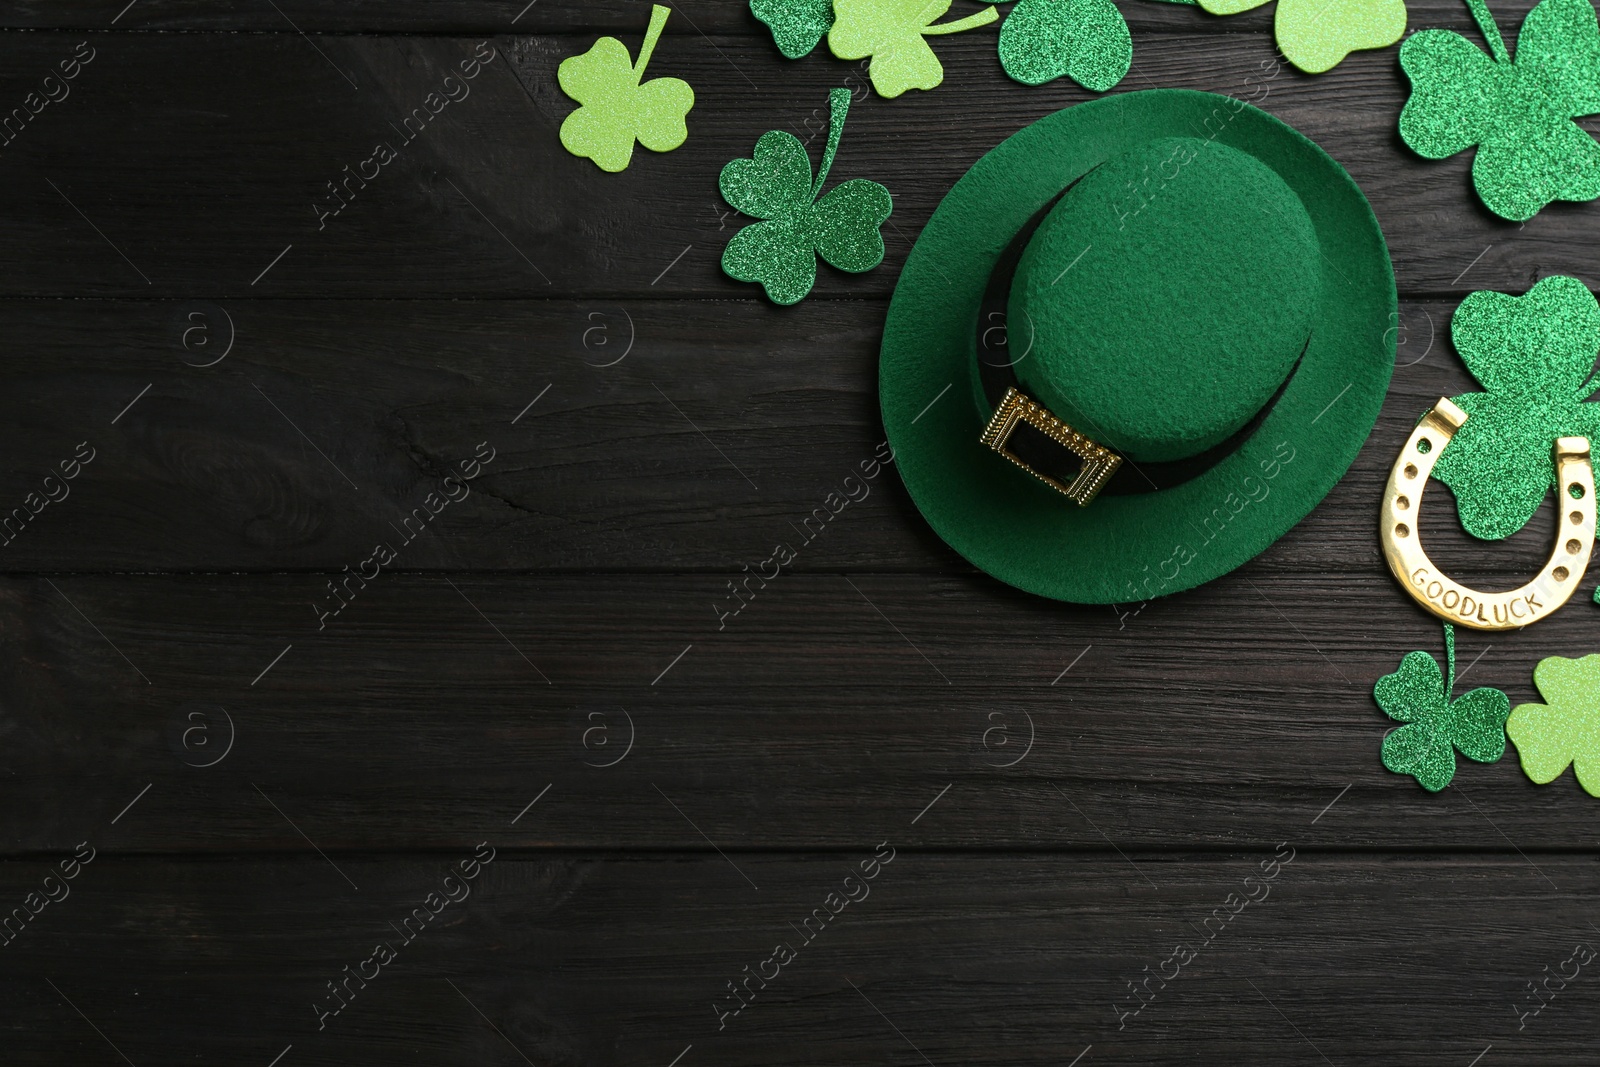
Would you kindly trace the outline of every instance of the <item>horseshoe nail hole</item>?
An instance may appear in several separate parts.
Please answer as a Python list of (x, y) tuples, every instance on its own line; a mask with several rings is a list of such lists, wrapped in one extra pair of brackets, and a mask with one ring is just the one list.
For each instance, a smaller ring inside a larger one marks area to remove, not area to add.
[(1405, 510), (1409, 508), (1410, 504), (1409, 498), (1403, 494), (1396, 498), (1396, 505), (1398, 509)]
[(1579, 483), (1574, 482), (1568, 485), (1568, 495), (1574, 499), (1582, 499), (1585, 495), (1585, 487)]
[(1395, 530), (1396, 535), (1403, 538), (1409, 536), (1410, 531), (1408, 526), (1402, 523), (1396, 525)]
[(1553, 570), (1552, 575), (1557, 582), (1565, 581), (1569, 574), (1568, 569), (1562, 565)]
[(1417, 467), (1413, 464), (1407, 464), (1404, 470), (1405, 477), (1409, 479), (1414, 479), (1418, 473)]
[(1428, 438), (1424, 437), (1419, 439), (1416, 447), (1419, 454), (1427, 454), (1431, 452), (1432, 448), (1431, 442)]
[(1580, 542), (1576, 539), (1569, 539), (1565, 547), (1568, 554), (1575, 555), (1579, 553), (1581, 546)]
[(1582, 522), (1582, 513), (1578, 511), (1572, 511), (1569, 516), (1569, 521), (1575, 525), (1580, 525)]

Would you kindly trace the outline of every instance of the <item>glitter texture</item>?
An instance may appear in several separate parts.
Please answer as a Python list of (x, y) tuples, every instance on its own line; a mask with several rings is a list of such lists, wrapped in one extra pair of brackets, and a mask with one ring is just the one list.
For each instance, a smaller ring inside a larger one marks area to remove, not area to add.
[(1442, 159), (1478, 145), (1471, 174), (1479, 196), (1490, 210), (1507, 219), (1525, 221), (1554, 200), (1588, 201), (1600, 196), (1600, 146), (1572, 118), (1600, 112), (1600, 30), (1590, 0), (1543, 0), (1525, 17), (1513, 61), (1483, 0), (1467, 0), (1493, 53), (1491, 58), (1455, 32), (1433, 29), (1416, 32), (1400, 49), (1400, 63), (1412, 83), (1412, 93), (1399, 118), (1399, 133), (1412, 150), (1429, 159)]
[(1511, 712), (1508, 696), (1499, 690), (1482, 686), (1453, 701), (1448, 698), (1453, 685), (1455, 660), (1453, 627), (1447, 622), (1444, 626), (1449, 678), (1442, 677), (1437, 661), (1428, 652), (1414, 651), (1404, 656), (1397, 671), (1376, 681), (1373, 698), (1389, 717), (1406, 724), (1384, 736), (1381, 760), (1390, 771), (1413, 776), (1422, 787), (1434, 793), (1448, 786), (1456, 770), (1456, 751), (1478, 762), (1495, 762), (1504, 754), (1507, 719)]
[(835, 268), (859, 273), (877, 267), (886, 252), (880, 230), (892, 211), (892, 197), (884, 186), (866, 179), (848, 179), (817, 200), (830, 171), (842, 134), (852, 94), (843, 88), (830, 91), (830, 133), (816, 180), (812, 182), (810, 160), (802, 143), (787, 131), (769, 131), (758, 140), (753, 158), (733, 160), (724, 167), (719, 182), (723, 198), (741, 213), (763, 220), (741, 229), (729, 242), (722, 257), (723, 271), (736, 280), (761, 283), (771, 301), (788, 306), (804, 298), (815, 285), (817, 254)]
[(1579, 659), (1550, 657), (1540, 661), (1534, 672), (1534, 682), (1547, 704), (1522, 704), (1513, 710), (1505, 729), (1516, 746), (1524, 772), (1534, 783), (1545, 784), (1560, 776), (1572, 764), (1579, 784), (1592, 796), (1600, 796), (1600, 655), (1589, 655)]
[[(1299, 69), (1308, 73), (1322, 73), (1340, 63), (1351, 51), (1382, 48), (1393, 44), (1403, 36), (1407, 20), (1404, 0), (1279, 0), (1274, 19), (1275, 39), (1284, 56)], [(1198, 0), (1200, 6), (1212, 14), (1229, 15), (1260, 7), (1267, 0)]]
[(1132, 42), (1126, 22), (1111, 0), (1018, 0), (1002, 27), (998, 47), (1001, 65), (1010, 77), (1027, 85), (1038, 85), (1065, 75), (1086, 88), (1102, 92), (1116, 85), (1128, 72), (1132, 57)]
[(839, 59), (856, 60), (872, 56), (868, 74), (877, 93), (891, 99), (910, 89), (931, 90), (943, 81), (943, 67), (924, 37), (962, 32), (995, 21), (999, 16), (993, 5), (958, 21), (933, 25), (934, 20), (942, 16), (951, 6), (951, 0), (834, 0), (835, 23), (828, 36), (831, 53)]
[(1452, 319), (1452, 339), (1460, 357), (1486, 391), (1467, 393), (1451, 398), (1470, 416), (1441, 455), (1433, 474), (1455, 493), (1460, 521), (1469, 534), (1485, 539), (1500, 539), (1515, 533), (1530, 519), (1554, 482), (1553, 443), (1560, 436), (1583, 436), (1600, 445), (1600, 403), (1585, 402), (1597, 386), (1590, 380), (1600, 346), (1600, 306), (1581, 280), (1553, 275), (1543, 279), (1521, 297), (1490, 291), (1473, 292), (1459, 305)]
[(834, 21), (833, 0), (750, 0), (750, 8), (754, 16), (769, 27), (779, 51), (787, 58), (796, 59), (809, 54), (829, 31)]

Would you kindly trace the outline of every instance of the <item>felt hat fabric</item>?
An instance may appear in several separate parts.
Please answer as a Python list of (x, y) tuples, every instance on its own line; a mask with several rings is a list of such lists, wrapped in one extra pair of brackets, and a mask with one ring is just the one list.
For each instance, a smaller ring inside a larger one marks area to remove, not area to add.
[[(1395, 283), (1382, 233), (1363, 194), (1339, 164), (1298, 131), (1238, 99), (1188, 90), (1148, 90), (1098, 99), (1047, 116), (998, 145), (958, 181), (929, 220), (904, 267), (888, 313), (880, 365), (880, 394), (887, 434), (909, 493), (938, 534), (976, 567), (1024, 591), (1078, 603), (1136, 602), (1187, 589), (1227, 573), (1261, 552), (1308, 513), (1347, 470), (1376, 421), (1394, 361)], [(1003, 290), (1009, 370), (1019, 389), (1077, 432), (1123, 457), (1113, 483), (1083, 507), (979, 441), (996, 407), (980, 366), (980, 319), (995, 318), (984, 298), (997, 282)]]

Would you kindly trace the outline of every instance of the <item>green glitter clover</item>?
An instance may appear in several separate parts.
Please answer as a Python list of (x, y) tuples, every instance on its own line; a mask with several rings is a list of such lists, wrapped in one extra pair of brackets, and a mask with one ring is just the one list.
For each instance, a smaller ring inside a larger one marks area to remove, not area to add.
[(993, 22), (999, 17), (993, 5), (958, 21), (933, 25), (949, 8), (952, 0), (834, 0), (835, 23), (828, 34), (829, 48), (838, 59), (855, 60), (872, 56), (868, 74), (878, 94), (887, 98), (897, 97), (909, 89), (931, 89), (943, 82), (943, 67), (924, 37), (960, 32)]
[(1399, 132), (1408, 145), (1425, 158), (1442, 159), (1478, 145), (1472, 168), (1473, 182), (1483, 203), (1498, 216), (1524, 222), (1554, 200), (1588, 201), (1600, 196), (1600, 145), (1572, 119), (1600, 111), (1600, 30), (1590, 0), (1543, 0), (1529, 12), (1519, 31), (1514, 62), (1483, 0), (1466, 0), (1492, 52), (1492, 60), (1458, 33), (1430, 28), (1415, 34), (1400, 48), (1400, 64), (1412, 83), (1412, 93), (1399, 118)]
[(1124, 18), (1111, 0), (1018, 0), (1000, 30), (998, 50), (1002, 67), (1012, 79), (1030, 85), (1039, 85), (1065, 75), (1089, 90), (1104, 92), (1116, 85), (1129, 70), (1132, 56), (1131, 36)]
[(1449, 674), (1448, 679), (1442, 677), (1437, 661), (1428, 652), (1414, 651), (1404, 655), (1397, 671), (1379, 679), (1374, 688), (1374, 700), (1389, 717), (1406, 724), (1386, 734), (1382, 746), (1382, 762), (1391, 772), (1413, 776), (1422, 787), (1434, 793), (1448, 786), (1455, 772), (1457, 751), (1478, 762), (1491, 763), (1502, 757), (1506, 743), (1505, 724), (1511, 712), (1508, 696), (1497, 688), (1479, 687), (1452, 701), (1448, 698), (1454, 682), (1455, 649), (1453, 627), (1446, 622), (1444, 629)]
[[(790, 59), (805, 57), (827, 35), (834, 55), (848, 60), (872, 56), (871, 77), (880, 95), (894, 98), (910, 88), (931, 89), (942, 82), (943, 67), (922, 37), (960, 32), (995, 21), (999, 17), (993, 6), (957, 22), (932, 25), (949, 8), (949, 0), (837, 0), (840, 28), (836, 30), (835, 0), (750, 0), (751, 13), (769, 28), (781, 53)], [(1036, 86), (1066, 75), (1092, 91), (1103, 92), (1115, 86), (1131, 68), (1132, 46), (1128, 26), (1112, 0), (1017, 0), (999, 35), (999, 56), (1003, 68), (1015, 81)], [(1375, 2), (1403, 4), (1403, 0), (1371, 0)], [(1197, 0), (1169, 0), (1192, 5)]]
[[(1285, 56), (1294, 66), (1308, 73), (1322, 73), (1337, 65), (1352, 51), (1383, 48), (1395, 43), (1403, 36), (1407, 21), (1407, 11), (1403, 0), (1279, 0), (1274, 17), (1274, 32), (1277, 44)], [(1267, 0), (1197, 0), (1200, 6), (1214, 15), (1231, 15), (1262, 6)]]
[(1563, 275), (1543, 278), (1521, 297), (1486, 290), (1471, 293), (1454, 312), (1451, 330), (1454, 345), (1471, 374), (1487, 391), (1466, 393), (1451, 399), (1470, 416), (1440, 456), (1433, 475), (1453, 490), (1462, 527), (1475, 537), (1492, 540), (1505, 538), (1523, 527), (1554, 483), (1553, 441), (1562, 436), (1583, 436), (1600, 443), (1600, 403), (1587, 402), (1600, 384), (1592, 376), (1600, 341), (1600, 305), (1580, 280)]
[(1505, 728), (1517, 749), (1523, 771), (1533, 782), (1543, 785), (1555, 780), (1571, 765), (1581, 787), (1592, 796), (1600, 797), (1600, 655), (1591, 654), (1578, 660), (1555, 656), (1540, 660), (1534, 672), (1534, 683), (1548, 704), (1529, 703), (1516, 706)]
[(752, 157), (733, 160), (723, 168), (719, 184), (723, 198), (739, 212), (763, 220), (743, 228), (729, 241), (722, 258), (723, 271), (737, 280), (762, 283), (770, 300), (781, 305), (792, 305), (806, 296), (815, 285), (817, 254), (839, 270), (858, 273), (877, 267), (886, 253), (880, 229), (891, 213), (892, 201), (887, 188), (866, 178), (843, 181), (818, 202), (817, 197), (828, 176), (843, 130), (851, 97), (848, 89), (830, 90), (830, 133), (814, 184), (806, 148), (791, 134), (776, 129), (760, 136)]
[(678, 78), (662, 78), (640, 83), (671, 10), (656, 4), (636, 65), (623, 44), (613, 37), (601, 37), (587, 53), (564, 60), (557, 69), (561, 90), (582, 105), (565, 118), (560, 131), (561, 142), (572, 154), (592, 159), (604, 172), (620, 172), (630, 164), (636, 140), (652, 151), (663, 152), (677, 148), (688, 138), (685, 117), (694, 104), (693, 89)]
[(768, 26), (781, 53), (787, 58), (797, 59), (809, 54), (829, 31), (834, 23), (833, 0), (750, 0), (750, 9), (756, 18)]

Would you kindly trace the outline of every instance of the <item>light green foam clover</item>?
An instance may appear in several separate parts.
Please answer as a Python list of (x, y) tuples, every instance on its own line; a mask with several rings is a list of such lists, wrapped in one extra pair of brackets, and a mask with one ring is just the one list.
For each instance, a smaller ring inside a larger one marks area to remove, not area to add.
[[(1018, 0), (1001, 28), (998, 52), (1003, 69), (1015, 80), (1034, 86), (1065, 76), (1094, 91), (1108, 91), (1126, 75), (1131, 65), (1132, 47), (1128, 26), (1112, 0)], [(841, 6), (855, 9), (843, 35), (829, 42), (854, 53), (840, 58), (884, 55), (883, 85), (902, 85), (897, 91), (879, 90), (891, 97), (909, 88), (930, 88), (942, 81), (942, 66), (920, 36), (955, 32), (991, 22), (997, 16), (986, 11), (957, 23), (929, 26), (948, 6), (933, 11), (914, 3), (863, 3), (847, 0)], [(769, 27), (781, 53), (791, 59), (808, 55), (835, 24), (834, 0), (749, 0), (753, 15)], [(1170, 0), (1191, 5), (1197, 0)], [(881, 25), (885, 15), (893, 21)]]
[(781, 53), (787, 58), (797, 59), (809, 54), (829, 31), (834, 21), (833, 0), (750, 0), (750, 9), (756, 18), (768, 26)]
[(560, 142), (573, 154), (591, 159), (605, 172), (620, 172), (630, 164), (636, 140), (652, 151), (665, 152), (681, 146), (687, 138), (685, 117), (694, 104), (693, 89), (678, 78), (660, 78), (640, 83), (671, 9), (655, 4), (637, 64), (633, 63), (625, 44), (612, 37), (601, 37), (587, 53), (564, 60), (557, 71), (562, 91), (582, 105), (565, 119), (560, 130)]
[(835, 23), (827, 35), (830, 49), (838, 59), (855, 60), (871, 56), (869, 75), (876, 91), (885, 98), (897, 97), (909, 89), (930, 89), (942, 83), (943, 67), (924, 36), (956, 33), (993, 22), (999, 17), (993, 5), (958, 21), (933, 25), (949, 8), (952, 0), (834, 0)]
[(879, 265), (886, 253), (880, 230), (893, 210), (889, 190), (874, 181), (859, 178), (845, 181), (818, 200), (836, 154), (851, 99), (850, 90), (840, 88), (830, 91), (830, 133), (815, 182), (805, 147), (794, 135), (776, 129), (760, 136), (752, 158), (731, 160), (723, 169), (719, 183), (722, 196), (734, 209), (761, 220), (743, 228), (729, 241), (722, 258), (723, 271), (737, 280), (762, 283), (770, 300), (781, 305), (795, 304), (814, 288), (818, 254), (832, 266), (848, 272), (863, 272)]
[(1018, 0), (1000, 30), (998, 50), (1002, 67), (1012, 79), (1035, 86), (1065, 75), (1089, 90), (1104, 92), (1117, 84), (1130, 69), (1132, 54), (1131, 36), (1124, 18), (1111, 0)]
[(1456, 32), (1433, 29), (1416, 32), (1400, 49), (1400, 63), (1412, 84), (1412, 93), (1399, 118), (1399, 132), (1410, 148), (1428, 159), (1442, 159), (1478, 145), (1472, 168), (1473, 182), (1483, 203), (1499, 216), (1523, 222), (1554, 200), (1588, 201), (1600, 196), (1600, 145), (1572, 119), (1600, 111), (1600, 32), (1590, 0), (1544, 0), (1528, 13), (1519, 32), (1514, 61), (1483, 0), (1467, 0), (1492, 53), (1492, 59)]
[(1600, 403), (1587, 402), (1598, 386), (1592, 375), (1600, 341), (1600, 305), (1580, 280), (1563, 275), (1543, 278), (1522, 297), (1484, 290), (1470, 294), (1455, 310), (1451, 329), (1453, 342), (1467, 368), (1486, 391), (1466, 393), (1451, 399), (1469, 415), (1439, 458), (1433, 474), (1454, 492), (1461, 524), (1471, 535), (1488, 540), (1505, 538), (1523, 527), (1555, 481), (1552, 445), (1560, 436), (1583, 436), (1600, 445)]
[(1592, 654), (1576, 660), (1557, 656), (1542, 659), (1534, 670), (1534, 682), (1547, 704), (1529, 703), (1516, 706), (1505, 728), (1517, 749), (1523, 771), (1536, 784), (1547, 784), (1562, 774), (1570, 763), (1583, 790), (1600, 798), (1600, 654)]
[(1505, 744), (1505, 723), (1511, 712), (1508, 696), (1497, 688), (1479, 687), (1452, 701), (1448, 696), (1453, 687), (1455, 655), (1453, 626), (1444, 624), (1449, 677), (1442, 677), (1437, 661), (1428, 652), (1414, 651), (1403, 657), (1398, 670), (1377, 680), (1373, 695), (1380, 708), (1393, 719), (1406, 724), (1386, 734), (1382, 746), (1382, 762), (1390, 771), (1413, 776), (1422, 787), (1434, 793), (1448, 786), (1456, 770), (1456, 751), (1478, 762), (1494, 762), (1503, 755)]
[[(1400, 40), (1404, 33), (1408, 17), (1404, 0), (1279, 0), (1274, 17), (1275, 39), (1283, 54), (1294, 66), (1308, 73), (1322, 73), (1337, 65), (1352, 51), (1385, 48)], [(1268, 0), (1198, 0), (1201, 7), (1215, 15), (1230, 15), (1259, 7)]]

